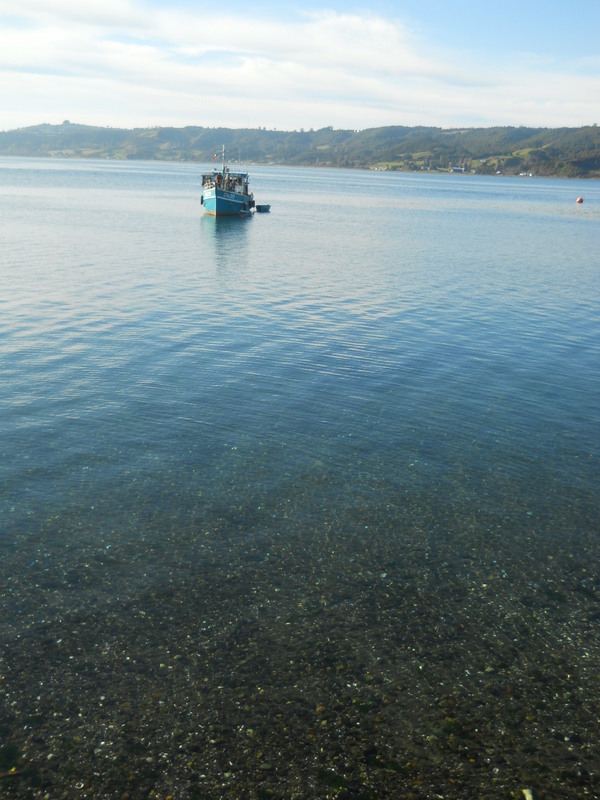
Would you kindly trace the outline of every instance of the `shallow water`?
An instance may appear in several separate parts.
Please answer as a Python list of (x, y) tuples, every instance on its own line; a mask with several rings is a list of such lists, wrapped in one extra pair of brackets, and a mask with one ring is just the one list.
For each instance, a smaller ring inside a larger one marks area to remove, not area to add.
[(7, 797), (327, 798), (332, 797), (511, 797), (530, 786), (536, 798), (597, 796), (600, 581), (597, 576), (600, 394), (600, 271), (600, 186), (589, 182), (265, 168), (250, 169), (257, 202), (272, 203), (272, 213), (228, 221), (203, 217), (199, 200), (201, 168), (195, 165), (0, 159), (0, 554), (0, 681), (5, 692), (0, 715), (0, 780)]

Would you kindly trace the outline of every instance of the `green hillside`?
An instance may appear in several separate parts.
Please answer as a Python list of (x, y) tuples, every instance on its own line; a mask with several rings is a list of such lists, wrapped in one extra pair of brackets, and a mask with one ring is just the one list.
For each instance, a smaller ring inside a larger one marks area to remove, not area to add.
[(66, 121), (60, 125), (44, 124), (0, 133), (0, 155), (18, 156), (207, 161), (225, 145), (228, 160), (240, 159), (248, 163), (398, 170), (460, 170), (482, 174), (532, 174), (546, 176), (599, 178), (600, 174), (600, 129), (595, 126), (553, 129), (547, 128), (505, 127), (456, 129), (392, 126), (356, 131), (328, 128), (306, 131), (280, 131), (261, 129), (206, 128), (200, 127), (132, 129), (105, 128), (75, 124)]

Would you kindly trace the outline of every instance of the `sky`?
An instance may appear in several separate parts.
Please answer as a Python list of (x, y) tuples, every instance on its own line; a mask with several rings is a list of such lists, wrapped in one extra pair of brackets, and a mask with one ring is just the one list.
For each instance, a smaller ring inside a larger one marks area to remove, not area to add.
[(304, 130), (324, 128), (361, 129), (391, 125), (455, 127), (525, 126), (540, 127), (572, 127), (600, 123), (600, 0), (519, 0), (306, 0), (297, 2), (169, 0), (0, 0), (0, 131), (61, 121), (112, 127), (188, 126)]

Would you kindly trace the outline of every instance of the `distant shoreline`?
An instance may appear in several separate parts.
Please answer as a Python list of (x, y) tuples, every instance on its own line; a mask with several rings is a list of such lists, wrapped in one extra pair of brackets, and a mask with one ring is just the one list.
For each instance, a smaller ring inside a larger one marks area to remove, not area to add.
[(298, 166), (371, 169), (380, 171), (431, 172), (452, 172), (472, 174), (569, 178), (600, 178), (600, 129), (596, 125), (577, 128), (542, 128), (508, 127), (445, 129), (434, 127), (415, 127), (393, 126), (361, 130), (338, 130), (331, 127), (307, 131), (271, 131), (264, 129), (205, 128), (201, 127), (129, 129), (110, 128), (82, 125), (66, 121), (58, 125), (43, 124), (0, 133), (0, 155), (7, 156), (129, 160), (209, 162), (215, 152), (224, 146), (231, 160), (262, 165)]

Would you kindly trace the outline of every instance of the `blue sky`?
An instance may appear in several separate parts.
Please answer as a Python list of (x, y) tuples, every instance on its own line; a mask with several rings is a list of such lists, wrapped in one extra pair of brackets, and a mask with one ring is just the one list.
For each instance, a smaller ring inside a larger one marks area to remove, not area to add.
[(386, 125), (434, 125), (444, 127), (510, 125), (569, 127), (600, 123), (600, 0), (580, 0), (576, 3), (503, 0), (393, 0), (306, 0), (300, 3), (228, 0), (225, 4), (198, 0), (104, 0), (98, 4), (77, 0), (0, 0), (0, 129), (6, 130), (41, 123), (76, 122), (117, 127), (197, 125), (295, 130), (325, 127), (361, 129)]

